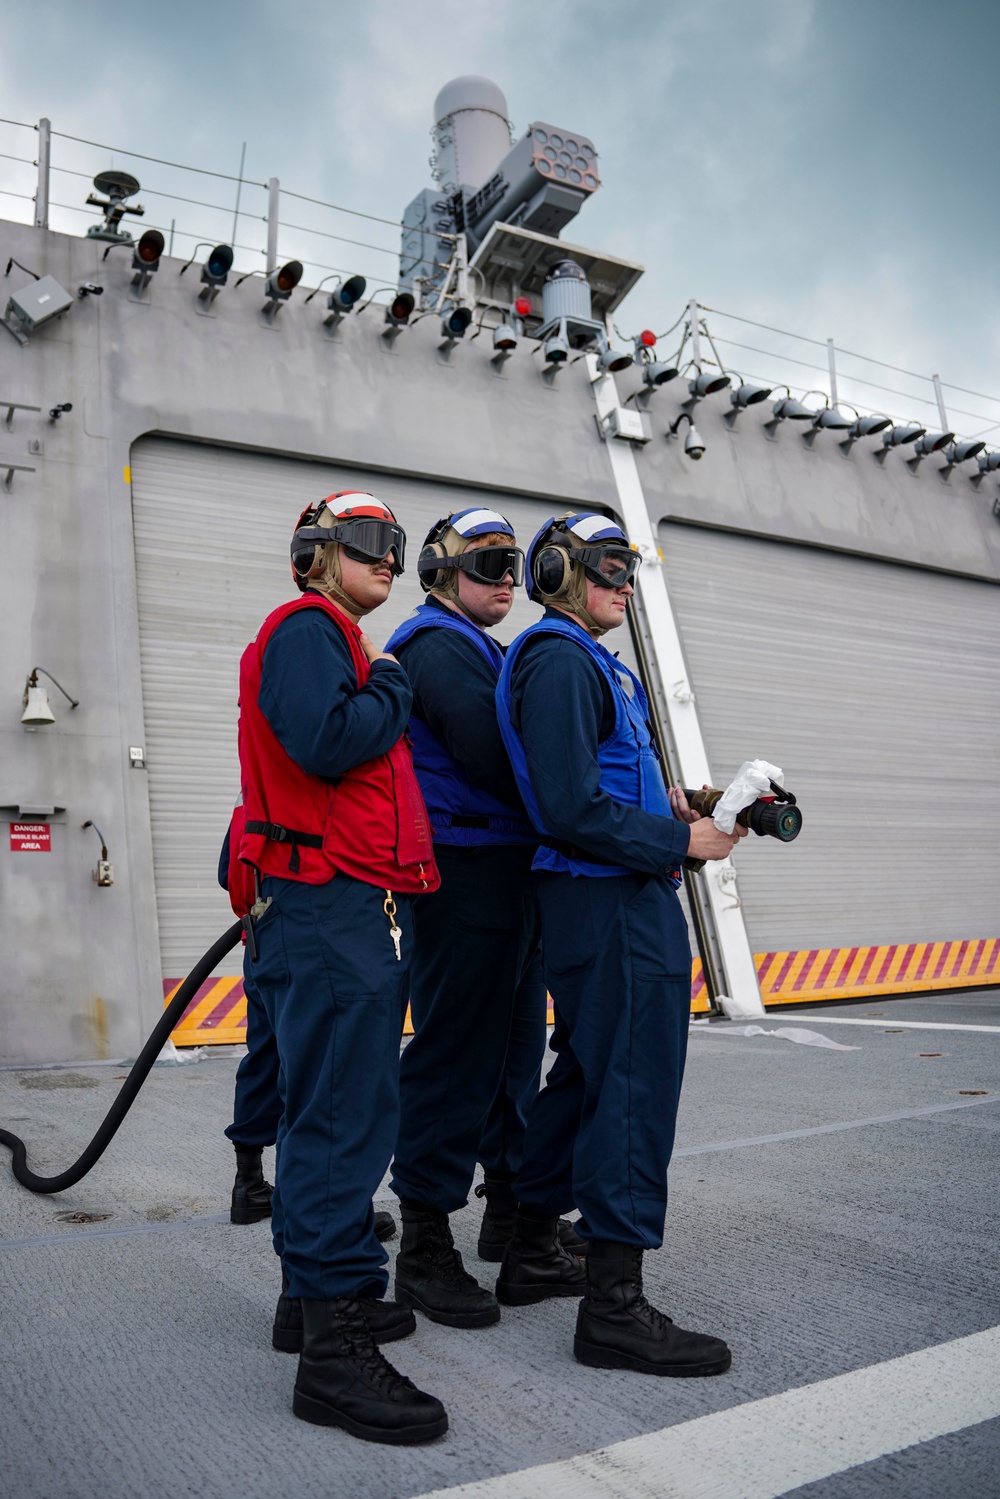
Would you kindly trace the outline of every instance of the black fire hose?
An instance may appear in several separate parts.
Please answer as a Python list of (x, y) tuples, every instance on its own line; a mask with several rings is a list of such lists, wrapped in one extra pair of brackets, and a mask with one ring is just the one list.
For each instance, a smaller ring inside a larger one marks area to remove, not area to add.
[(120, 1127), (165, 1043), (198, 990), (222, 960), (238, 943), (243, 931), (243, 924), (237, 920), (203, 956), (187, 976), (154, 1028), (98, 1130), (76, 1162), (61, 1174), (51, 1177), (39, 1176), (28, 1168), (24, 1141), (12, 1133), (0, 1128), (0, 1142), (11, 1149), (13, 1173), (19, 1183), (33, 1193), (50, 1194), (70, 1188), (86, 1176), (100, 1158)]

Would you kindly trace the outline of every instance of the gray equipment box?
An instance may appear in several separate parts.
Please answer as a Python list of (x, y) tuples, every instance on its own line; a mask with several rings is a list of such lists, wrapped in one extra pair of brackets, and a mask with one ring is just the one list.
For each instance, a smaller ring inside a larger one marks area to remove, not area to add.
[(52, 276), (45, 276), (10, 296), (4, 316), (4, 322), (11, 332), (22, 341), (26, 341), (24, 335), (34, 332), (48, 322), (63, 315), (73, 306), (74, 299)]

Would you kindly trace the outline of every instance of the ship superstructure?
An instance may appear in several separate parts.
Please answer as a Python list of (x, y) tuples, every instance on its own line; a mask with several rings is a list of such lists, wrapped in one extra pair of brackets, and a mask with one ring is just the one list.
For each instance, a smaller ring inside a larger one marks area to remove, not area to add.
[[(456, 79), (438, 95), (434, 129), (436, 186), (421, 190), (403, 215), (399, 278), (378, 288), (280, 257), (282, 190), (272, 181), (263, 274), (238, 273), (228, 244), (171, 256), (163, 231), (128, 218), (142, 203), (126, 174), (104, 174), (91, 235), (50, 231), (41, 168), (35, 225), (4, 223), (6, 331), (0, 330), (3, 505), (4, 731), (0, 797), (10, 834), (0, 855), (0, 919), (6, 956), (0, 1001), (0, 1054), (12, 1063), (133, 1054), (172, 988), (231, 918), (213, 872), (238, 785), (235, 745), (237, 660), (267, 610), (288, 595), (288, 528), (305, 503), (340, 488), (369, 488), (389, 501), (416, 542), (445, 509), (487, 500), (512, 518), (525, 541), (548, 514), (587, 507), (616, 512), (644, 557), (629, 640), (615, 643), (646, 680), (670, 774), (687, 785), (724, 784), (743, 760), (761, 756), (783, 767), (806, 816), (802, 837), (788, 847), (755, 838), (688, 889), (699, 945), (693, 1003), (724, 994), (747, 1005), (991, 983), (1000, 979), (997, 733), (1000, 553), (995, 456), (950, 430), (943, 394), (936, 424), (848, 410), (831, 387), (812, 399), (725, 368), (713, 317), (692, 301), (669, 344), (642, 329), (617, 334), (642, 266), (576, 242), (601, 174), (595, 140), (572, 128), (537, 120), (513, 140), (501, 91), (483, 79)], [(188, 1042), (242, 1039), (238, 963), (207, 985), (177, 1037)], [(386, 637), (419, 597), (411, 569), (377, 619)], [(507, 640), (535, 616), (520, 600), (505, 628)]]

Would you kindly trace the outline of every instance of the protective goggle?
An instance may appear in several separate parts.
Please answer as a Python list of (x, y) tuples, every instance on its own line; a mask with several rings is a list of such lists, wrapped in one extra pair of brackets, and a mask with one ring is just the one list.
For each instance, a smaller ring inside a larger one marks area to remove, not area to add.
[(358, 516), (339, 521), (331, 528), (313, 526), (301, 528), (296, 534), (292, 546), (293, 553), (302, 550), (302, 542), (313, 542), (324, 545), (334, 542), (341, 544), (346, 554), (354, 560), (372, 563), (381, 561), (391, 554), (393, 576), (400, 576), (404, 570), (406, 536), (404, 530), (394, 522), (371, 517)]
[(455, 568), (463, 571), (475, 581), (486, 584), (498, 584), (511, 574), (514, 587), (519, 587), (523, 583), (525, 561), (523, 552), (515, 546), (495, 546), (468, 550), (457, 557), (444, 559), (437, 558), (429, 559), (424, 568), (418, 561), (418, 570), (431, 571), (441, 568)]
[(569, 556), (582, 564), (587, 575), (599, 586), (609, 588), (620, 588), (632, 582), (636, 575), (641, 562), (639, 553), (623, 545), (605, 544), (585, 547), (569, 547)]

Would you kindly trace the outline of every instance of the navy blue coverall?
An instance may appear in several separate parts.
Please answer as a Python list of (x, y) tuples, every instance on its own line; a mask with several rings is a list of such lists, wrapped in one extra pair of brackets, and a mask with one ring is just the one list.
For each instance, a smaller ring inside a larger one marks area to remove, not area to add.
[(686, 1052), (690, 1004), (690, 951), (685, 920), (670, 878), (686, 856), (690, 835), (687, 824), (615, 801), (602, 789), (597, 747), (614, 729), (615, 715), (609, 687), (584, 650), (567, 638), (540, 636), (525, 646), (512, 675), (510, 718), (525, 746), (531, 783), (546, 825), (556, 836), (609, 863), (626, 866), (632, 873), (603, 877), (547, 872), (538, 875), (545, 977), (555, 1005), (556, 1021), (551, 1047), (557, 1056), (529, 1117), (524, 1161), (517, 1185), (519, 1201), (544, 1216), (558, 1216), (575, 1205), (583, 1215), (577, 1229), (583, 1237), (652, 1248), (662, 1242), (667, 1193), (667, 1176)]
[[(350, 1295), (384, 1297), (386, 1255), (374, 1234), (372, 1200), (391, 1157), (398, 1122), (398, 1055), (413, 945), (412, 898), (396, 893), (396, 920), (401, 930), (402, 961), (398, 961), (384, 908), (385, 890), (342, 873), (321, 886), (267, 875), (262, 894), (272, 902), (255, 927), (258, 957), (251, 971), (278, 1048), (281, 1113), (271, 1231), (294, 1297), (323, 1300)], [(359, 691), (347, 644), (337, 625), (318, 609), (292, 613), (278, 625), (265, 650), (258, 704), (283, 748), (305, 772), (332, 780), (392, 748), (404, 731), (412, 703), (407, 674), (394, 661), (374, 661), (369, 682)]]
[[(247, 1010), (246, 1055), (240, 1062), (235, 1079), (233, 1123), (224, 1132), (235, 1145), (257, 1148), (275, 1145), (282, 1111), (278, 1080), (279, 1064), (277, 1044), (253, 978), (253, 966), (244, 950), (244, 974), (243, 985)], [(221, 849), (218, 874), (219, 884), (227, 889), (230, 851), (228, 830)]]
[[(415, 1034), (400, 1058), (401, 1119), (391, 1185), (398, 1196), (449, 1213), (466, 1205), (477, 1160), (488, 1170), (512, 1179), (520, 1168), (527, 1112), (537, 1096), (545, 1039), (546, 992), (541, 967), (531, 865), (535, 847), (523, 844), (460, 847), (434, 841), (442, 888), (417, 900), (415, 950), (411, 976), (410, 1004)], [(496, 722), (496, 675), (475, 644), (451, 629), (424, 629), (398, 649), (413, 690), (413, 709), (472, 780), (523, 817), (523, 806)], [(446, 608), (431, 597), (431, 607)]]

